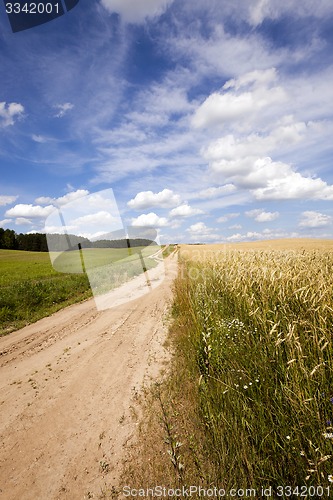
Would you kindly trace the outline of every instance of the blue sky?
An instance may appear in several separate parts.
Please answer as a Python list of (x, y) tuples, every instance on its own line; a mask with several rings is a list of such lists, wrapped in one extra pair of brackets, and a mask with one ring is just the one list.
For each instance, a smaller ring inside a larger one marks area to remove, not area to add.
[[(151, 226), (159, 230), (161, 242), (230, 242), (287, 237), (332, 237), (333, 217), (333, 171), (331, 167), (333, 147), (333, 4), (331, 0), (288, 0), (209, 0), (80, 0), (78, 6), (62, 17), (33, 29), (12, 34), (2, 4), (0, 11), (0, 226), (20, 232), (41, 231), (54, 207), (112, 187), (123, 223), (136, 226)], [(105, 219), (105, 211), (96, 209), (93, 219)], [(92, 229), (86, 236), (95, 236)]]

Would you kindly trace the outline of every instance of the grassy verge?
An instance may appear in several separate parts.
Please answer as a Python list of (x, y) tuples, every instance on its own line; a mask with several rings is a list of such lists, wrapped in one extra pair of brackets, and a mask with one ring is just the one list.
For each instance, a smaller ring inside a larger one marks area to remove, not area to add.
[(179, 276), (175, 284), (174, 320), (171, 332), (174, 354), (170, 375), (164, 382), (155, 386), (145, 398), (146, 418), (142, 424), (140, 449), (134, 448), (122, 483), (137, 488), (159, 485), (172, 488), (182, 485), (214, 486), (229, 491), (234, 488), (254, 488), (258, 497), (262, 487), (272, 487), (276, 492), (279, 485), (300, 486), (314, 487), (323, 486), (324, 492), (311, 489), (311, 497), (330, 496), (327, 492), (333, 478), (333, 381), (332, 364), (333, 294), (333, 255), (331, 251), (300, 251), (225, 251), (218, 259), (204, 262), (182, 261)]

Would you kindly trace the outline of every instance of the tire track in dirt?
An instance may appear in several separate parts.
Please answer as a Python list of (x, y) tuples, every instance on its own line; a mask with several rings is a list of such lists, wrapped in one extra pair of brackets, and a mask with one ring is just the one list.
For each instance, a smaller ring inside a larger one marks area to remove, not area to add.
[(167, 274), (161, 285), (142, 297), (108, 310), (97, 312), (93, 300), (72, 306), (6, 337), (0, 339), (1, 364), (0, 391), (0, 444), (1, 448), (0, 469), (0, 498), (20, 500), (84, 499), (91, 495), (97, 498), (105, 484), (114, 486), (118, 480), (127, 445), (135, 434), (136, 399), (142, 385), (156, 376), (169, 357), (163, 346), (166, 335), (166, 320), (172, 297), (172, 283), (177, 267), (177, 260), (175, 254), (166, 260)]

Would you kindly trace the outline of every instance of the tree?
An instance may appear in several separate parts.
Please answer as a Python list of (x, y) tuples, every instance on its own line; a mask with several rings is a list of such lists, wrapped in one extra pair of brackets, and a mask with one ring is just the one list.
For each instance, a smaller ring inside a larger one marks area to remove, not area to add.
[(14, 231), (9, 229), (5, 229), (2, 236), (2, 248), (7, 249), (15, 249), (16, 247), (16, 240), (15, 236), (16, 236)]

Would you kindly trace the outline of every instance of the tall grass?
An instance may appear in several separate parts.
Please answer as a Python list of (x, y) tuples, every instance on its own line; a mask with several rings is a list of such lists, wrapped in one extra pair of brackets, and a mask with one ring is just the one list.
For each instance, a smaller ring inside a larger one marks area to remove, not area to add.
[(91, 291), (89, 286), (89, 282), (86, 275), (58, 275), (47, 278), (31, 279), (22, 279), (11, 284), (0, 287), (0, 336), (23, 326), (31, 323), (60, 309), (61, 308), (89, 297), (91, 296)]
[(333, 472), (332, 448), (333, 416), (332, 338), (333, 326), (333, 253), (328, 251), (234, 251), (225, 252), (216, 259), (201, 263), (185, 261), (175, 287), (175, 310), (177, 317), (178, 346), (189, 369), (188, 373), (197, 380), (196, 399), (202, 426), (205, 430), (204, 455), (209, 456), (210, 465), (202, 464), (201, 469), (210, 471), (205, 480), (224, 487), (246, 486), (255, 488), (265, 485), (329, 485), (329, 477)]

